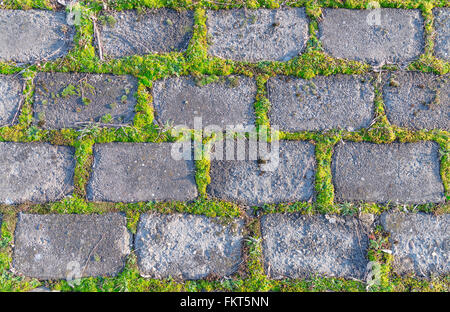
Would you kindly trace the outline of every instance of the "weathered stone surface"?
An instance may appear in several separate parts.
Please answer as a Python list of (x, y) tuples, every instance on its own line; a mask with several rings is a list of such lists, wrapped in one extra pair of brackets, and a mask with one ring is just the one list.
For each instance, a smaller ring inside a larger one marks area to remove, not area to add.
[(73, 191), (73, 177), (75, 164), (73, 147), (55, 146), (49, 144), (39, 143), (12, 143), (0, 142), (0, 203), (9, 204), (16, 204), (26, 202), (40, 203), (60, 200)]
[(20, 78), (16, 76), (6, 75), (0, 75), (0, 126), (4, 126), (12, 123), (14, 118), (20, 106), (22, 99), (22, 95), (23, 83)]
[(243, 61), (256, 62), (265, 60), (286, 61), (300, 54), (305, 47), (308, 39), (308, 20), (304, 8), (286, 8), (273, 10), (266, 9), (250, 10), (239, 9), (207, 11), (207, 26), (210, 43), (209, 48), (209, 52), (211, 55), (223, 58)]
[(437, 57), (446, 60), (450, 60), (450, 8), (436, 8), (433, 10), (434, 18), (434, 27), (436, 32), (436, 36), (434, 41), (435, 45), (435, 52)]
[(126, 219), (124, 215), (116, 213), (97, 215), (37, 215), (20, 213), (15, 233), (15, 246), (13, 256), (13, 269), (15, 273), (44, 280), (53, 279), (73, 279), (90, 276), (109, 276), (117, 274), (124, 266), (126, 256), (130, 253), (131, 236), (126, 227)]
[(439, 158), (439, 146), (433, 142), (380, 144), (344, 142), (336, 145), (332, 161), (332, 171), (337, 201), (359, 201), (401, 204), (417, 204), (442, 202), (444, 198), (444, 190), (440, 175)]
[(396, 72), (386, 76), (383, 92), (384, 102), (388, 119), (392, 124), (403, 127), (411, 128), (416, 130), (421, 129), (437, 129), (450, 130), (450, 75), (440, 76), (431, 73), (411, 72)]
[(0, 61), (12, 61), (20, 63), (30, 63), (42, 60), (50, 60), (66, 55), (71, 46), (75, 31), (75, 27), (67, 25), (66, 20), (66, 14), (63, 12), (57, 12), (38, 10), (0, 10)]
[(109, 143), (107, 144), (95, 144), (94, 149), (94, 159), (93, 170), (88, 187), (88, 199), (94, 201), (130, 202), (175, 200), (184, 201), (195, 199), (197, 193), (194, 164), (192, 160), (175, 160), (171, 154), (174, 144), (168, 143)]
[[(279, 156), (272, 143), (272, 157), (265, 159), (264, 154), (260, 154), (259, 160), (247, 157), (242, 160), (231, 160), (227, 157), (222, 160), (212, 160), (210, 173), (211, 181), (207, 190), (209, 195), (225, 200), (236, 202), (247, 205), (262, 205), (266, 203), (274, 203), (304, 201), (312, 200), (314, 193), (314, 182), (315, 170), (314, 145), (305, 142), (279, 141)], [(224, 144), (222, 141), (216, 144)]]
[(182, 51), (186, 49), (192, 34), (194, 20), (193, 11), (184, 11), (178, 12), (171, 9), (159, 9), (143, 14), (138, 14), (134, 11), (129, 11), (117, 12), (112, 15), (114, 21), (113, 25), (107, 23), (102, 27), (101, 31), (103, 50), (105, 55), (115, 58), (133, 55), (141, 55), (153, 53), (160, 53), (174, 51)]
[(135, 244), (139, 269), (142, 276), (154, 278), (165, 278), (200, 279), (205, 278), (209, 275), (218, 276), (228, 276), (236, 272), (242, 260), (241, 252), (243, 236), (243, 220), (236, 220), (230, 225), (222, 225), (219, 220), (197, 215), (177, 214), (143, 214), (139, 223)]
[(106, 124), (131, 124), (134, 114), (134, 108), (136, 104), (137, 79), (131, 76), (119, 76), (100, 74), (51, 73), (38, 73), (36, 79), (36, 88), (34, 96), (34, 122), (45, 129), (79, 128), (94, 122)]
[(228, 125), (254, 125), (254, 111), (253, 107), (256, 94), (256, 84), (254, 80), (246, 77), (234, 76), (200, 86), (191, 78), (171, 78), (164, 80), (153, 82), (153, 104), (157, 121), (161, 124), (185, 125), (190, 128), (194, 128), (194, 117), (201, 117), (201, 122), (203, 126), (214, 125), (224, 128)]
[[(349, 59), (371, 63), (377, 65), (388, 63), (407, 63), (418, 58), (424, 49), (424, 23), (420, 10), (409, 10), (384, 8), (378, 10), (323, 9), (324, 15), (323, 19), (319, 24), (320, 39), (326, 52), (336, 57)], [(376, 13), (381, 12), (380, 23), (377, 26)]]
[(265, 270), (268, 276), (275, 279), (290, 278), (304, 278), (316, 274), (325, 275), (331, 277), (338, 277), (364, 279), (366, 274), (368, 261), (366, 257), (369, 242), (367, 234), (369, 233), (371, 224), (365, 223), (356, 218), (325, 215), (308, 216), (299, 214), (269, 214), (262, 217), (261, 224), (261, 229), (263, 241), (263, 251)]
[(442, 275), (450, 273), (450, 215), (448, 214), (438, 216), (420, 213), (384, 213), (381, 218), (382, 225), (390, 234), (390, 240), (392, 251), (394, 258), (394, 271), (400, 274), (414, 273), (418, 276), (425, 277), (429, 277), (432, 275)]
[(268, 93), (271, 104), (269, 115), (271, 125), (277, 125), (280, 130), (291, 131), (338, 129), (356, 130), (368, 126), (373, 118), (374, 103), (374, 93), (370, 77), (361, 77), (345, 75), (327, 76), (322, 76), (309, 80), (298, 79), (290, 77), (281, 77), (271, 78), (268, 82)]

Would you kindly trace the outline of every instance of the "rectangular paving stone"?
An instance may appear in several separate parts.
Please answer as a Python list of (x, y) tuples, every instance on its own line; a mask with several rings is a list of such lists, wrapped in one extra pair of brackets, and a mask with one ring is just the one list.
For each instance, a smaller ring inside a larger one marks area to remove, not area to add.
[(98, 123), (106, 125), (113, 124), (131, 124), (135, 113), (134, 109), (136, 104), (137, 78), (130, 76), (120, 76), (101, 74), (61, 73), (38, 73), (35, 80), (36, 87), (34, 95), (34, 123), (45, 129), (80, 128), (92, 123)]
[(82, 277), (95, 276), (112, 276), (117, 274), (124, 268), (126, 257), (130, 252), (131, 236), (126, 227), (126, 219), (123, 214), (113, 213), (98, 215), (37, 215), (20, 213), (15, 232), (13, 260), (13, 271), (18, 274), (43, 280), (56, 279), (63, 279), (74, 280)]
[[(212, 160), (210, 172), (211, 181), (207, 189), (208, 194), (213, 197), (246, 205), (259, 206), (266, 204), (287, 202), (308, 201), (313, 199), (315, 171), (314, 147), (311, 143), (288, 141), (279, 141), (279, 154), (274, 152), (273, 157), (266, 158), (261, 153), (258, 159), (251, 159), (247, 157), (243, 160), (231, 160), (225, 157), (220, 160)], [(268, 171), (264, 166), (271, 167)], [(224, 144), (222, 141), (215, 144)], [(226, 151), (226, 146), (222, 149)]]
[(203, 279), (209, 276), (222, 277), (234, 274), (238, 269), (243, 260), (241, 251), (243, 242), (243, 236), (244, 224), (242, 220), (234, 220), (230, 225), (222, 225), (218, 219), (197, 215), (179, 214), (153, 214), (142, 214), (135, 239), (135, 246), (138, 259), (138, 265), (141, 276), (152, 278), (161, 278)]
[(352, 217), (341, 217), (329, 215), (321, 215), (309, 216), (297, 214), (272, 214), (264, 215), (261, 220), (262, 246), (266, 274), (272, 279), (295, 278), (307, 278), (316, 274), (334, 277), (365, 279), (368, 261), (366, 257), (369, 243), (368, 234), (370, 232), (371, 222), (364, 222)]
[(111, 15), (114, 23), (106, 23), (100, 29), (104, 55), (114, 58), (123, 57), (133, 55), (139, 55), (177, 51), (184, 51), (187, 47), (193, 31), (194, 19), (193, 11), (187, 10), (179, 12), (171, 9), (166, 9), (162, 8), (146, 13), (139, 14), (135, 11), (129, 10), (121, 12), (117, 12)]
[(0, 61), (13, 61), (19, 63), (32, 63), (45, 60), (52, 60), (66, 55), (72, 45), (73, 37), (75, 33), (75, 28), (66, 23), (66, 12), (58, 12), (39, 10), (4, 10), (0, 9)]
[(403, 213), (395, 212), (393, 213), (384, 213), (381, 217), (381, 222), (385, 230), (390, 233), (390, 239), (392, 253), (394, 257), (393, 267), (395, 272), (399, 274), (414, 274), (421, 277), (428, 277), (448, 274), (450, 271), (450, 214), (439, 215), (435, 215), (420, 213)]
[(23, 81), (20, 77), (12, 75), (0, 75), (0, 126), (4, 126), (9, 125), (13, 122), (14, 116), (18, 115), (18, 111), (22, 100)]
[(209, 54), (226, 59), (231, 59), (241, 61), (255, 62), (264, 61), (287, 61), (298, 55), (304, 50), (308, 37), (308, 20), (304, 8), (284, 8), (273, 10), (268, 9), (248, 10), (242, 9), (220, 10), (215, 10), (207, 11), (207, 23), (209, 46)]
[(435, 129), (450, 130), (450, 75), (440, 76), (431, 73), (411, 72), (397, 72), (386, 75), (383, 88), (383, 95), (386, 113), (391, 124), (416, 130), (425, 129)]
[(450, 60), (450, 8), (433, 8), (434, 20), (434, 25), (436, 36), (434, 41), (435, 45), (435, 53), (437, 57), (446, 60)]
[(162, 201), (169, 200), (186, 201), (195, 199), (197, 195), (194, 164), (192, 160), (177, 160), (171, 155), (177, 145), (170, 143), (109, 143), (94, 145), (94, 158), (93, 169), (87, 190), (88, 200), (95, 201), (130, 202), (149, 201)]
[(204, 127), (210, 125), (214, 125), (219, 126), (224, 129), (228, 125), (254, 125), (254, 105), (256, 94), (256, 82), (250, 78), (239, 76), (230, 76), (232, 77), (222, 78), (218, 81), (209, 83), (203, 86), (198, 84), (194, 79), (185, 77), (181, 78), (171, 78), (154, 82), (153, 85), (153, 103), (156, 119), (159, 124), (183, 125), (189, 128), (194, 128), (194, 118), (201, 118), (201, 123)]
[[(382, 65), (386, 63), (395, 63), (404, 64), (417, 59), (424, 50), (424, 23), (420, 10), (411, 10), (384, 8), (377, 10), (324, 9), (323, 10), (323, 19), (319, 24), (319, 37), (325, 51), (335, 57), (361, 61), (376, 65)], [(379, 26), (376, 16), (380, 12)]]
[(280, 76), (269, 80), (267, 85), (268, 89), (268, 95), (271, 105), (269, 116), (271, 125), (277, 125), (280, 130), (293, 132), (307, 130), (311, 131), (333, 129), (346, 129), (352, 131), (369, 126), (373, 118), (374, 102), (374, 90), (369, 76), (362, 77), (346, 75), (323, 76), (308, 80)]
[(338, 144), (335, 148), (331, 165), (336, 197), (339, 202), (347, 201), (352, 202), (357, 201), (398, 204), (413, 204), (436, 203), (444, 201), (444, 189), (440, 175), (439, 152), (439, 145), (433, 142), (403, 143), (382, 144), (345, 142)]
[(5, 204), (17, 204), (27, 202), (37, 203), (52, 202), (62, 199), (73, 191), (73, 177), (75, 164), (74, 155), (74, 148), (66, 146), (56, 146), (44, 143), (22, 143), (0, 142), (0, 203)]

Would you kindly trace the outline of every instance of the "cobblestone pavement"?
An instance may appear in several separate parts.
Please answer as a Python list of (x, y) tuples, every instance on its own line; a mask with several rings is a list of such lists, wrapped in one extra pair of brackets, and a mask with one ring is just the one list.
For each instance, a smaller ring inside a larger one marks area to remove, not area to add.
[(86, 1), (65, 7), (52, 1), (2, 2), (0, 12), (0, 290), (28, 290), (38, 287), (67, 290), (335, 290), (368, 291), (450, 290), (450, 86), (449, 82), (450, 8), (441, 2), (392, 0), (389, 8), (366, 9), (369, 1), (299, 1), (281, 5), (277, 1), (257, 2), (177, 2), (155, 1), (154, 7), (145, 1)]

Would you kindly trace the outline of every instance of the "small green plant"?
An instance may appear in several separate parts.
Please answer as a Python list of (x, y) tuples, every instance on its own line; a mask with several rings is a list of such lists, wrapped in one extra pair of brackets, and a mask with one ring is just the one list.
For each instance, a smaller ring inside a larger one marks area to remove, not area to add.
[(112, 120), (113, 119), (111, 115), (110, 114), (106, 114), (101, 117), (101, 122), (104, 123), (110, 123)]
[(91, 99), (87, 98), (88, 97), (84, 97), (83, 96), (82, 101), (85, 106), (87, 106), (91, 103)]
[(66, 87), (65, 87), (61, 93), (61, 96), (64, 98), (74, 95), (76, 95), (78, 94), (78, 90), (77, 89), (74, 85), (70, 84)]

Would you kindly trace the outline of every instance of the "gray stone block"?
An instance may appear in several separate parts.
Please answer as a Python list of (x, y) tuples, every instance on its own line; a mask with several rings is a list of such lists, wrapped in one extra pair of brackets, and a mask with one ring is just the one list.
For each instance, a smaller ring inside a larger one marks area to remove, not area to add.
[(262, 217), (261, 222), (261, 230), (263, 241), (263, 255), (266, 274), (272, 279), (295, 278), (306, 278), (317, 274), (332, 277), (338, 277), (364, 279), (366, 274), (368, 261), (366, 257), (369, 243), (368, 236), (371, 224), (360, 221), (356, 218), (348, 217), (341, 217), (330, 215), (321, 215), (309, 216), (298, 214), (269, 214)]
[(194, 117), (200, 117), (202, 122), (203, 127), (210, 125), (220, 126), (224, 130), (226, 125), (254, 125), (254, 105), (256, 94), (256, 84), (254, 80), (246, 77), (235, 76), (222, 79), (200, 87), (192, 78), (171, 78), (164, 80), (153, 82), (153, 105), (155, 109), (156, 120), (161, 124), (185, 125), (190, 128), (194, 128)]
[(434, 27), (436, 32), (436, 36), (434, 41), (435, 45), (435, 52), (437, 57), (449, 61), (450, 59), (450, 8), (433, 8), (434, 20)]
[(16, 114), (18, 115), (18, 111), (22, 100), (23, 83), (20, 77), (9, 75), (0, 75), (0, 126), (11, 125)]
[(0, 10), (0, 61), (13, 61), (19, 63), (33, 63), (38, 61), (51, 60), (66, 55), (72, 44), (75, 28), (67, 24), (66, 19), (66, 13), (38, 10)]
[(271, 125), (277, 125), (280, 130), (293, 132), (306, 130), (313, 131), (332, 129), (346, 129), (351, 131), (369, 126), (373, 118), (374, 104), (374, 90), (369, 76), (362, 77), (345, 75), (323, 76), (309, 80), (299, 79), (291, 77), (281, 77), (271, 78), (268, 82), (268, 95), (271, 105), (269, 116)]
[(420, 10), (411, 10), (383, 8), (378, 11), (380, 15), (379, 26), (376, 18), (377, 10), (323, 9), (323, 19), (319, 24), (319, 37), (326, 52), (336, 57), (366, 62), (376, 65), (380, 65), (393, 63), (404, 64), (417, 59), (424, 50), (424, 23)]
[(223, 277), (234, 274), (242, 261), (243, 220), (236, 220), (230, 225), (222, 225), (219, 220), (198, 215), (176, 214), (143, 214), (139, 223), (135, 244), (140, 274), (145, 277), (158, 278), (203, 279), (210, 275)]
[(7, 204), (17, 204), (27, 202), (40, 203), (56, 201), (62, 199), (73, 191), (73, 178), (75, 163), (73, 147), (63, 146), (55, 146), (43, 143), (22, 143), (0, 142), (0, 203)]
[(439, 216), (421, 213), (384, 213), (381, 218), (381, 222), (385, 230), (390, 231), (390, 240), (392, 252), (394, 259), (394, 271), (399, 274), (408, 274), (412, 273), (421, 277), (426, 277), (449, 274), (450, 272), (450, 214), (438, 215)]
[(15, 234), (13, 258), (13, 271), (18, 274), (43, 280), (56, 279), (74, 279), (91, 276), (112, 276), (117, 274), (123, 269), (126, 257), (130, 253), (131, 236), (126, 227), (126, 219), (124, 215), (116, 213), (97, 215), (36, 215), (19, 213)]
[(339, 202), (347, 201), (352, 202), (358, 201), (399, 204), (415, 204), (436, 203), (445, 201), (444, 190), (440, 174), (439, 157), (439, 147), (435, 142), (401, 143), (382, 144), (345, 142), (336, 145), (331, 164), (336, 197)]
[(80, 128), (94, 122), (105, 124), (130, 124), (134, 116), (134, 108), (136, 104), (137, 79), (131, 76), (119, 76), (100, 74), (56, 73), (38, 73), (35, 81), (36, 87), (34, 97), (34, 123), (46, 129)]
[(262, 61), (286, 61), (298, 55), (304, 50), (308, 37), (308, 20), (304, 8), (285, 8), (273, 10), (266, 9), (250, 10), (241, 9), (221, 10), (207, 11), (207, 26), (209, 39), (211, 42), (209, 46), (209, 53), (214, 56), (241, 61), (255, 62)]
[(449, 75), (443, 76), (439, 76), (431, 73), (411, 72), (395, 72), (386, 76), (383, 89), (383, 97), (387, 116), (391, 124), (416, 130), (425, 129), (435, 129), (450, 130), (450, 92)]
[[(311, 143), (288, 141), (279, 141), (279, 154), (272, 148), (273, 157), (266, 159), (260, 153), (259, 160), (246, 157), (241, 160), (231, 160), (227, 157), (222, 160), (212, 160), (210, 173), (211, 181), (207, 189), (209, 195), (224, 200), (236, 202), (247, 205), (260, 206), (264, 204), (288, 202), (308, 201), (313, 199), (316, 162), (314, 156), (314, 147)], [(225, 144), (222, 141), (216, 144)], [(222, 147), (225, 152), (227, 147)], [(267, 170), (265, 166), (272, 170)]]
[(128, 202), (151, 201), (162, 201), (169, 200), (186, 201), (195, 199), (197, 195), (197, 189), (195, 179), (195, 168), (192, 160), (177, 160), (172, 157), (172, 150), (176, 146), (172, 143), (110, 143), (94, 145), (94, 160), (93, 169), (87, 190), (89, 200), (96, 201)]
[(194, 20), (193, 11), (182, 11), (178, 12), (174, 10), (162, 8), (146, 13), (140, 14), (130, 10), (119, 12), (112, 14), (114, 21), (114, 26), (107, 23), (101, 29), (102, 42), (104, 55), (115, 58), (133, 55), (142, 55), (154, 53), (161, 53), (175, 51), (182, 51), (186, 49), (192, 35)]

